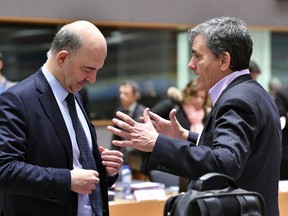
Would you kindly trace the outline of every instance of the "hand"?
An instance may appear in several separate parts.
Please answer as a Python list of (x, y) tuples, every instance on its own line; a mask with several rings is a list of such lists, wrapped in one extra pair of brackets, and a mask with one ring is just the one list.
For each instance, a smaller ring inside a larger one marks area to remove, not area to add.
[(114, 118), (112, 120), (115, 125), (120, 128), (117, 128), (112, 126), (108, 126), (107, 129), (111, 132), (119, 136), (124, 138), (126, 140), (112, 140), (112, 144), (119, 146), (131, 147), (147, 152), (151, 152), (153, 149), (158, 136), (159, 135), (153, 125), (151, 120), (149, 116), (149, 108), (146, 108), (143, 113), (143, 123), (137, 122), (127, 115), (123, 113), (118, 111), (116, 114), (119, 119)]
[(99, 174), (97, 171), (93, 170), (78, 169), (74, 169), (70, 171), (71, 175), (71, 190), (77, 193), (84, 194), (91, 194), (93, 189), (94, 191), (98, 185), (100, 180), (99, 180), (98, 176)]
[(106, 167), (106, 170), (107, 174), (111, 176), (117, 174), (122, 166), (123, 166), (123, 155), (120, 151), (112, 150), (105, 149), (104, 147), (100, 146), (99, 149), (99, 151), (101, 155), (102, 160), (102, 164)]
[(165, 119), (154, 113), (150, 111), (149, 114), (149, 115), (152, 120), (154, 126), (158, 133), (173, 137), (175, 138), (187, 140), (189, 133), (189, 131), (183, 128), (178, 121), (176, 117), (176, 109), (172, 109), (169, 115), (170, 121)]

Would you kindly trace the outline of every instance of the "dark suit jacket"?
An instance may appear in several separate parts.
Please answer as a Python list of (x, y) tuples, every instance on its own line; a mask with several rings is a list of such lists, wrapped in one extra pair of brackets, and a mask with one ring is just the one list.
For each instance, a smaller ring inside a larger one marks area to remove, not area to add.
[[(71, 141), (63, 118), (55, 98), (50, 87), (41, 70), (8, 90), (0, 96), (0, 188), (3, 192), (1, 202), (4, 207), (5, 215), (29, 215), (66, 216), (77, 215), (77, 194), (71, 191), (71, 179), (70, 172), (73, 168), (73, 157)], [(93, 145), (93, 153), (100, 176), (100, 182), (104, 208), (104, 215), (108, 215), (108, 198), (107, 187), (112, 185), (115, 179), (106, 176), (106, 172), (104, 167), (101, 163), (101, 157), (98, 151), (98, 148), (95, 128), (89, 123), (90, 130), (92, 135)], [(76, 95), (77, 101), (81, 100), (78, 93)], [(84, 109), (80, 101), (80, 106), (83, 112)], [(88, 118), (84, 111), (85, 116), (88, 122)]]
[(278, 186), (281, 151), (281, 131), (278, 112), (274, 103), (271, 98), (258, 82), (253, 80), (250, 75), (244, 75), (235, 79), (224, 91), (214, 106), (207, 120), (199, 141), (199, 146), (193, 145), (196, 141), (197, 137), (195, 133), (190, 133), (189, 141), (184, 141), (161, 135), (158, 138), (150, 159), (150, 168), (154, 168), (192, 179), (192, 183), (202, 175), (211, 172), (217, 172), (227, 174), (235, 179), (239, 187), (248, 190), (259, 192), (265, 199), (269, 216), (275, 216), (279, 215), (278, 206)]
[[(275, 102), (279, 110), (279, 112), (280, 116), (284, 116), (286, 119), (286, 124), (282, 131), (283, 135), (282, 133), (282, 160), (287, 161), (288, 161), (288, 114), (288, 86), (284, 86), (284, 87), (278, 90), (275, 95)], [(288, 170), (287, 171), (288, 173)]]

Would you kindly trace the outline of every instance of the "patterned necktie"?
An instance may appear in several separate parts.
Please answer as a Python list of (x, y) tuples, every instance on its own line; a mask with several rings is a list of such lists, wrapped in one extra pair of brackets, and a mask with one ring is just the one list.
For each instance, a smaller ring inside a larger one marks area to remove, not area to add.
[[(79, 150), (80, 150), (80, 161), (84, 169), (95, 170), (97, 170), (96, 164), (90, 148), (88, 144), (87, 138), (83, 128), (78, 117), (75, 104), (74, 95), (75, 94), (69, 93), (66, 99), (68, 106), (69, 112), (73, 125), (76, 134), (76, 138)], [(93, 193), (89, 195), (91, 206), (94, 212), (97, 216), (102, 216), (102, 212), (103, 206), (100, 188), (100, 184), (96, 185), (96, 189), (91, 192)]]

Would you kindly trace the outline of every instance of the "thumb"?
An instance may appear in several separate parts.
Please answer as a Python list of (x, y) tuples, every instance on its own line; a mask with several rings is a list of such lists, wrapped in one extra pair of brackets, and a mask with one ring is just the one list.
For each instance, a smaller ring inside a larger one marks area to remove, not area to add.
[(99, 149), (100, 154), (101, 154), (106, 150), (103, 146), (99, 146), (98, 151)]
[(149, 113), (150, 109), (148, 108), (146, 108), (143, 113), (143, 122), (145, 123), (149, 122), (152, 123), (150, 117)]
[(178, 121), (176, 117), (176, 112), (177, 110), (176, 109), (172, 109), (169, 114), (169, 117), (172, 123), (178, 123)]

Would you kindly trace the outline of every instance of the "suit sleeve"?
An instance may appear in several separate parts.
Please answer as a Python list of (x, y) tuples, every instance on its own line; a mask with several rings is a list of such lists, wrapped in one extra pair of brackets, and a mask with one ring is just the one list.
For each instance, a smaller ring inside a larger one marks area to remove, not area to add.
[(159, 135), (153, 151), (151, 155), (149, 167), (174, 174), (184, 177), (196, 180), (202, 175), (208, 172), (217, 172), (224, 173), (236, 178), (241, 174), (253, 147), (255, 131), (256, 130), (257, 122), (256, 114), (250, 105), (242, 100), (236, 101), (234, 99), (231, 101), (226, 101), (227, 104), (221, 108), (215, 113), (215, 117), (213, 130), (208, 129), (202, 133), (199, 143), (199, 146), (195, 146), (192, 142), (177, 139), (162, 135)]

